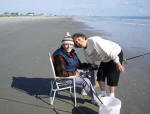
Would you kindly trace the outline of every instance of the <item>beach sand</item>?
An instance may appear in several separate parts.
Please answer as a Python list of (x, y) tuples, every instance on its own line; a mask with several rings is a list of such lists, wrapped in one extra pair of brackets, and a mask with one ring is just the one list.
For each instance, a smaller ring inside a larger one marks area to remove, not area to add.
[[(72, 18), (58, 17), (52, 17), (22, 18), (18, 18), (16, 17), (12, 19), (4, 17), (6, 18), (0, 18), (0, 114), (59, 114), (93, 114), (97, 114), (98, 110), (97, 106), (91, 104), (88, 97), (85, 98), (87, 102), (85, 102), (81, 95), (78, 94), (78, 108), (74, 108), (72, 100), (70, 98), (70, 93), (61, 92), (56, 98), (54, 106), (48, 105), (50, 88), (49, 87), (50, 78), (52, 78), (51, 71), (49, 65), (48, 52), (52, 52), (60, 46), (62, 38), (68, 30), (72, 34), (76, 32), (83, 32), (89, 36), (96, 35), (101, 35), (93, 31), (89, 31), (85, 30), (86, 26), (82, 23), (72, 21)], [(133, 60), (124, 65), (126, 68), (126, 72), (121, 74), (119, 86), (116, 91), (116, 95), (122, 102), (121, 114), (148, 114), (150, 111), (150, 100), (149, 96), (150, 94), (149, 73), (150, 73), (149, 69), (150, 67), (149, 56), (145, 56), (144, 58), (139, 58), (135, 61)], [(138, 54), (131, 50), (125, 50), (125, 55), (131, 56)], [(84, 57), (81, 50), (77, 49), (81, 61), (84, 61)], [(97, 86), (96, 90), (99, 94), (100, 90)]]

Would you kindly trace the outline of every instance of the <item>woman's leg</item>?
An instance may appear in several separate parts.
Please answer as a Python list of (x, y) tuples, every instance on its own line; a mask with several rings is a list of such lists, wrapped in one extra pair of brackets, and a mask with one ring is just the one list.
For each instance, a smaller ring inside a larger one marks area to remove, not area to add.
[(89, 79), (88, 78), (84, 78), (78, 77), (76, 79), (76, 84), (81, 85), (87, 94), (87, 95), (91, 97), (91, 99), (95, 101), (96, 103), (100, 105), (100, 102), (96, 96), (96, 94), (95, 90), (94, 90), (92, 85)]

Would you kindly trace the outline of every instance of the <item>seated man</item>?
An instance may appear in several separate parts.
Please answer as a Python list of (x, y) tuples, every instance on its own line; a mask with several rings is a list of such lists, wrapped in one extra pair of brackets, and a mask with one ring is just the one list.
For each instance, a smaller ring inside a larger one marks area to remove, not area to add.
[[(53, 61), (56, 74), (56, 76), (64, 77), (75, 76), (76, 76), (75, 81), (75, 82), (77, 85), (81, 85), (83, 89), (84, 89), (88, 96), (90, 96), (92, 100), (92, 103), (97, 104), (99, 105), (100, 103), (97, 97), (96, 97), (94, 93), (95, 93), (95, 92), (91, 83), (89, 79), (85, 77), (81, 77), (79, 72), (77, 72), (77, 68), (84, 68), (82, 67), (86, 68), (90, 66), (90, 64), (83, 63), (83, 65), (80, 61), (77, 56), (77, 54), (76, 54), (74, 49), (73, 48), (74, 44), (73, 40), (69, 34), (70, 33), (66, 34), (66, 35), (62, 41), (62, 43), (61, 47), (56, 50), (53, 54)], [(69, 84), (73, 84), (71, 80), (64, 80), (64, 83)]]

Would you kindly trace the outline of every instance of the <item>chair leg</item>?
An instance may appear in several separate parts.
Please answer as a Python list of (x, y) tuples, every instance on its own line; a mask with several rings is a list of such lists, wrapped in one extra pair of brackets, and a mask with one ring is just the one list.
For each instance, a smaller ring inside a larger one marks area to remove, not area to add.
[(52, 96), (53, 90), (53, 85), (54, 81), (51, 82), (51, 86), (50, 97), (49, 102), (52, 106), (53, 102), (53, 98)]
[(76, 102), (76, 88), (75, 83), (75, 79), (73, 79), (74, 92), (74, 94), (75, 106), (75, 108), (77, 103)]
[(51, 101), (51, 105), (55, 104), (54, 103), (55, 95), (56, 95), (56, 91), (54, 91), (53, 97)]
[(51, 92), (49, 102), (52, 106), (52, 90)]

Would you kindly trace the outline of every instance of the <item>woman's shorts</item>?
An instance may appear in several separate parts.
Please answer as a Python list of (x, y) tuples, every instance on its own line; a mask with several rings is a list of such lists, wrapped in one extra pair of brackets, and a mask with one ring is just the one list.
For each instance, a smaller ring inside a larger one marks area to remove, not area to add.
[[(101, 81), (105, 82), (106, 77), (107, 79), (107, 84), (110, 86), (117, 86), (118, 84), (120, 73), (120, 72), (117, 68), (116, 63), (112, 62), (114, 61), (112, 59), (111, 61), (106, 63), (102, 62), (101, 63), (97, 73), (97, 81)], [(122, 51), (118, 54), (120, 63), (122, 64), (123, 60), (123, 52)]]

